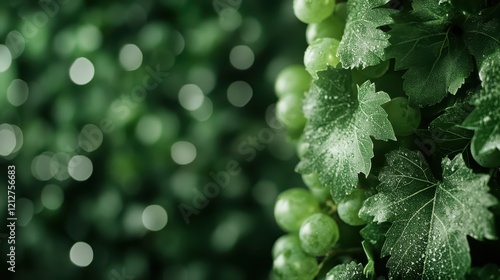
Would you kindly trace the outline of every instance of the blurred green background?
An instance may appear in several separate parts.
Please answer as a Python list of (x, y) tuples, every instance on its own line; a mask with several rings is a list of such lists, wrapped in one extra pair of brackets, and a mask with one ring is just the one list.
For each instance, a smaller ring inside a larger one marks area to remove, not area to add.
[(288, 143), (286, 134), (274, 118), (274, 79), (280, 70), (293, 63), (300, 63), (306, 44), (303, 36), (305, 28), (293, 15), (291, 1), (208, 0), (116, 1), (51, 0), (37, 1), (12, 0), (0, 2), (0, 172), (0, 220), (7, 222), (7, 166), (16, 165), (16, 273), (7, 272), (7, 228), (0, 230), (2, 268), (1, 279), (162, 279), (183, 280), (220, 279), (225, 280), (268, 279), (271, 271), (271, 245), (281, 233), (275, 224), (272, 212), (275, 196), (283, 189), (302, 185), (300, 177), (292, 171), (296, 163), (294, 146)]

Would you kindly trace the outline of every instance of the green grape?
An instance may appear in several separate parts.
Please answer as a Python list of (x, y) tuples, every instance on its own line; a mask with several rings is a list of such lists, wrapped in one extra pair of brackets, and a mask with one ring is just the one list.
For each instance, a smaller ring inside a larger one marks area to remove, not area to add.
[(319, 202), (324, 202), (330, 198), (330, 192), (328, 188), (323, 186), (323, 185), (319, 180), (317, 173), (309, 173), (311, 174), (306, 174), (302, 175), (302, 178), (307, 187), (309, 188), (311, 192), (316, 198)]
[(337, 212), (341, 220), (350, 225), (355, 226), (366, 224), (366, 222), (359, 217), (358, 213), (361, 208), (366, 197), (365, 192), (361, 189), (355, 189), (339, 203), (337, 207)]
[(336, 53), (339, 45), (339, 41), (333, 38), (320, 38), (316, 40), (306, 49), (304, 57), (304, 65), (306, 66), (306, 70), (310, 73), (313, 78), (317, 78), (317, 71), (325, 70), (328, 65), (335, 67), (339, 62), (339, 57), (337, 57)]
[(276, 257), (273, 263), (273, 273), (276, 280), (310, 280), (314, 279), (316, 274), (318, 270), (318, 264), (315, 258), (301, 251), (288, 251), (283, 253)]
[(389, 61), (384, 61), (380, 63), (380, 64), (372, 66), (367, 67), (359, 71), (363, 74), (363, 75), (369, 78), (378, 78), (384, 75), (388, 70), (390, 65)]
[(281, 97), (277, 104), (276, 113), (278, 120), (291, 130), (296, 131), (301, 131), (305, 125), (306, 121), (302, 111), (302, 97), (292, 94), (288, 95)]
[(312, 215), (305, 220), (300, 227), (299, 236), (303, 250), (307, 253), (313, 256), (324, 256), (328, 251), (331, 248), (335, 245), (339, 238), (339, 229), (337, 224), (333, 218), (323, 213), (318, 213), (313, 215)]
[(282, 70), (278, 75), (276, 79), (275, 86), (275, 91), (278, 97), (281, 97), (287, 94), (295, 93), (299, 95), (303, 95), (303, 93), (309, 89), (311, 82), (311, 77), (302, 65), (291, 65)]
[(312, 194), (305, 189), (299, 188), (293, 188), (285, 191), (280, 194), (277, 199), (274, 210), (274, 214), (278, 225), (284, 230), (290, 232), (297, 232), (300, 228), (302, 222), (312, 214), (319, 212), (319, 205), (316, 199), (312, 195)]
[(272, 251), (273, 259), (275, 259), (281, 254), (286, 252), (303, 251), (301, 245), (300, 240), (297, 234), (288, 234), (283, 236), (282, 236), (276, 240), (273, 246)]
[(335, 6), (335, 0), (293, 0), (293, 9), (296, 17), (301, 21), (308, 24), (311, 23), (320, 22), (325, 19), (333, 13)]
[(419, 126), (421, 118), (421, 113), (419, 109), (410, 106), (406, 97), (396, 97), (390, 101), (382, 105), (382, 106), (388, 114), (388, 118), (392, 125), (395, 133), (398, 136), (405, 136), (413, 133), (415, 129)]
[(340, 41), (342, 37), (344, 31), (345, 25), (345, 21), (344, 21), (334, 14), (323, 21), (316, 23), (309, 24), (306, 30), (306, 39), (308, 44), (312, 44), (316, 40), (320, 38), (332, 38), (336, 39)]
[(472, 141), (471, 144), (471, 152), (474, 159), (477, 163), (484, 167), (489, 167), (494, 168), (500, 165), (500, 151), (497, 149), (490, 149), (486, 151), (480, 153), (480, 150), (481, 146), (477, 148), (477, 141)]

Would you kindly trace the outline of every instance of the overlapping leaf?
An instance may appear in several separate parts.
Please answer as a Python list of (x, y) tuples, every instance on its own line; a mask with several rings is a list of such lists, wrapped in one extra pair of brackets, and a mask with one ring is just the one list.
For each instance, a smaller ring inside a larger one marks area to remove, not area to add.
[(364, 218), (373, 217), (374, 222), (391, 222), (382, 251), (382, 256), (391, 255), (387, 265), (390, 269), (390, 278), (415, 279), (462, 279), (470, 266), (470, 256), (466, 235), (478, 239), (495, 238), (492, 213), (488, 211), (488, 207), (496, 204), (496, 199), (488, 193), (488, 176), (473, 173), (465, 164), (460, 154), (451, 160), (445, 157), (442, 162), (442, 182), (435, 179), (423, 157), (418, 153), (400, 149), (387, 154), (388, 166), (384, 167), (379, 176), (381, 183), (377, 188), (379, 193), (367, 199), (360, 213)]
[(334, 201), (339, 202), (356, 187), (359, 173), (369, 174), (373, 155), (373, 144), (370, 136), (380, 140), (396, 139), (385, 110), (380, 106), (390, 100), (388, 94), (381, 92), (375, 92), (375, 86), (367, 81), (356, 89), (352, 87), (351, 74), (349, 70), (330, 68), (326, 70), (318, 72), (318, 78), (312, 85), (304, 101), (304, 113), (308, 121), (305, 128), (306, 140), (310, 145), (308, 150), (297, 167), (297, 171), (303, 174), (317, 173), (322, 184), (330, 188)]
[(473, 157), (480, 163), (484, 165), (493, 167), (500, 164), (500, 51), (486, 57), (480, 71), (480, 76), (483, 88), (478, 94), (473, 97), (472, 102), (476, 107), (464, 122), (464, 126), (468, 127), (475, 130), (471, 148)]
[(428, 130), (417, 130), (416, 132), (421, 138), (418, 143), (421, 145), (430, 145), (429, 149), (432, 153), (436, 148), (442, 156), (464, 152), (469, 145), (474, 132), (461, 126), (462, 123), (470, 113), (472, 111), (473, 107), (466, 102), (458, 102), (455, 104), (447, 108), (444, 113), (433, 120), (429, 125)]
[[(464, 40), (470, 53), (475, 57), (477, 65), (482, 65), (486, 57), (497, 51), (500, 47), (500, 29), (497, 19), (492, 19), (487, 21), (487, 12), (484, 17), (468, 17), (463, 24), (464, 28)], [(500, 11), (496, 11), (497, 15)]]
[(360, 233), (364, 240), (368, 242), (375, 248), (380, 251), (382, 247), (385, 240), (385, 236), (387, 232), (390, 227), (390, 223), (384, 223), (380, 224), (369, 222), (361, 231), (360, 229)]
[(343, 36), (338, 49), (338, 55), (344, 68), (365, 67), (379, 64), (380, 62), (385, 60), (384, 50), (389, 44), (388, 39), (389, 35), (378, 28), (392, 23), (392, 18), (389, 16), (397, 11), (379, 7), (390, 1), (388, 0), (352, 0), (347, 2), (348, 16)]
[(326, 280), (365, 280), (367, 279), (364, 274), (363, 271), (363, 266), (360, 264), (356, 264), (355, 262), (351, 262), (347, 264), (338, 265), (331, 269), (328, 273), (326, 277)]
[(436, 1), (415, 0), (412, 5), (413, 10), (407, 13), (395, 15), (395, 24), (391, 26), (390, 37), (391, 46), (387, 48), (388, 57), (396, 59), (395, 70), (408, 69), (404, 76), (404, 88), (411, 104), (415, 106), (423, 106), (435, 104), (442, 100), (449, 93), (455, 94), (462, 85), (473, 69), (473, 61), (464, 42), (457, 33), (463, 32), (453, 22), (456, 12), (449, 3), (440, 4)]

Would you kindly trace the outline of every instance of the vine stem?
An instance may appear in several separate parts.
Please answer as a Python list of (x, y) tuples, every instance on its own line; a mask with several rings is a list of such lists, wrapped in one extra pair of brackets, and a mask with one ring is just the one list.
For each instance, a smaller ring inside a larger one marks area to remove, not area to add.
[(334, 201), (329, 200), (327, 202), (326, 200), (326, 205), (327, 209), (324, 211), (328, 213), (327, 214), (331, 216), (331, 215), (337, 211), (337, 206), (332, 202)]
[(332, 257), (329, 252), (325, 257), (319, 264), (317, 270), (315, 274), (315, 278), (321, 270), (323, 266), (326, 262), (328, 260)]

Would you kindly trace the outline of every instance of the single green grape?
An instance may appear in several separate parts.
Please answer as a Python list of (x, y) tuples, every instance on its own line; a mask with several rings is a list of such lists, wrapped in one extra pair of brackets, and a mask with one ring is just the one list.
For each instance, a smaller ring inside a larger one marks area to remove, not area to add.
[(302, 96), (292, 94), (281, 97), (277, 103), (276, 111), (277, 119), (282, 123), (288, 128), (293, 131), (301, 131), (306, 123), (306, 120), (302, 111)]
[(320, 38), (316, 40), (306, 49), (304, 57), (304, 63), (306, 70), (310, 73), (313, 78), (317, 78), (317, 71), (325, 70), (328, 65), (335, 67), (339, 62), (339, 58), (336, 54), (339, 46), (339, 40), (332, 38)]
[(307, 253), (313, 256), (324, 256), (328, 251), (331, 248), (335, 245), (339, 238), (339, 229), (337, 224), (333, 218), (323, 213), (318, 213), (313, 215), (312, 215), (305, 220), (300, 227), (299, 236), (303, 250)]
[(391, 123), (395, 133), (398, 136), (405, 136), (413, 133), (415, 129), (419, 126), (421, 119), (421, 113), (419, 109), (410, 106), (406, 97), (396, 97), (390, 101), (382, 105), (382, 106), (388, 114), (388, 118)]
[(363, 74), (363, 75), (369, 78), (378, 78), (382, 76), (388, 71), (390, 64), (391, 63), (387, 60), (388, 61), (383, 61), (377, 65), (367, 67), (359, 71)]
[(317, 201), (308, 190), (300, 188), (292, 188), (283, 192), (278, 196), (275, 204), (274, 213), (277, 224), (284, 230), (290, 232), (295, 232), (299, 231), (302, 222), (312, 214), (319, 212), (319, 205)]
[(335, 6), (335, 0), (293, 0), (293, 8), (295, 16), (301, 21), (307, 24), (311, 23), (320, 22), (325, 19), (333, 13)]
[(303, 251), (302, 247), (301, 246), (300, 240), (297, 234), (288, 234), (282, 236), (276, 240), (273, 246), (272, 251), (273, 259), (275, 259), (281, 254), (286, 252)]
[(273, 266), (273, 275), (275, 280), (310, 280), (314, 279), (316, 274), (318, 270), (318, 264), (315, 258), (301, 251), (288, 251), (279, 255), (274, 259)]
[(324, 202), (330, 198), (330, 193), (329, 189), (322, 184), (319, 180), (318, 174), (314, 172), (315, 173), (306, 174), (302, 175), (302, 178), (307, 187), (309, 188), (311, 192), (316, 198), (319, 202)]
[(320, 38), (332, 38), (336, 39), (340, 41), (344, 32), (345, 25), (345, 21), (340, 18), (334, 14), (323, 21), (316, 23), (309, 24), (306, 30), (306, 39), (309, 45), (313, 43), (316, 40)]
[(287, 94), (295, 93), (302, 96), (310, 87), (312, 78), (302, 65), (292, 65), (283, 69), (278, 75), (276, 79), (275, 86), (275, 91), (277, 96), (281, 97)]
[(362, 189), (356, 188), (337, 205), (337, 212), (341, 220), (350, 225), (355, 226), (366, 224), (366, 222), (360, 218), (358, 213), (361, 208), (366, 197), (365, 193)]
[(471, 144), (471, 152), (474, 159), (479, 164), (484, 167), (497, 168), (500, 164), (500, 152), (498, 149), (492, 148), (486, 150), (481, 152), (480, 151), (481, 148), (484, 149), (484, 146), (480, 145), (478, 148), (477, 143), (479, 141), (472, 141)]

